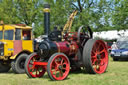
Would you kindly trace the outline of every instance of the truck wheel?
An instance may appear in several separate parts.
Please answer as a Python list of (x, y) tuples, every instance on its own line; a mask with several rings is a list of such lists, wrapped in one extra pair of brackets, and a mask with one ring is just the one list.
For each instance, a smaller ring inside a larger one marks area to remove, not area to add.
[(39, 61), (40, 59), (40, 57), (36, 54), (38, 53), (33, 53), (31, 54), (30, 54), (27, 58), (25, 62), (25, 71), (29, 78), (33, 78), (42, 77), (46, 71), (46, 70), (45, 66), (40, 66), (42, 65), (38, 66), (40, 65), (34, 65), (35, 60), (36, 61)]
[(98, 74), (104, 73), (106, 71), (108, 64), (108, 55), (107, 48), (105, 44), (102, 40), (89, 39), (85, 45), (83, 51), (83, 63), (88, 73), (95, 74), (97, 73)]
[(11, 68), (10, 64), (4, 64), (0, 63), (0, 73), (8, 72), (10, 69)]
[(52, 81), (53, 80), (63, 80), (68, 76), (70, 69), (70, 63), (68, 58), (65, 54), (61, 53), (56, 53), (52, 55), (48, 61), (47, 70), (48, 74)]
[(12, 61), (11, 64), (12, 69), (15, 73), (22, 74), (20, 73), (25, 73), (25, 68), (24, 67), (25, 61), (28, 55), (28, 54), (23, 53), (25, 54), (21, 54), (15, 59), (17, 60)]

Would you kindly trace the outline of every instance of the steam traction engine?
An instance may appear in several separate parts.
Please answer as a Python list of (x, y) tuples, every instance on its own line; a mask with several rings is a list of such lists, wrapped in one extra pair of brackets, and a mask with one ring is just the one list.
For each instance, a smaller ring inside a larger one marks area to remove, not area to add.
[[(107, 49), (105, 44), (102, 40), (98, 40), (92, 39), (93, 35), (92, 31), (91, 31), (90, 27), (81, 26), (78, 30), (78, 32), (70, 32), (70, 28), (72, 23), (72, 21), (76, 13), (76, 11), (73, 12), (70, 17), (62, 32), (57, 30), (55, 30), (49, 33), (50, 29), (50, 6), (47, 4), (46, 3), (44, 10), (44, 17), (45, 31), (45, 35), (43, 38), (43, 40), (39, 45), (37, 52), (31, 54), (26, 60), (25, 65), (25, 69), (26, 73), (30, 78), (41, 77), (42, 77), (47, 70), (49, 77), (53, 80), (62, 80), (66, 78), (68, 76), (70, 69), (80, 69), (81, 67), (85, 67), (88, 73), (95, 74), (101, 74), (105, 72), (108, 64), (108, 54)], [(65, 28), (69, 27), (68, 28), (68, 29)]]

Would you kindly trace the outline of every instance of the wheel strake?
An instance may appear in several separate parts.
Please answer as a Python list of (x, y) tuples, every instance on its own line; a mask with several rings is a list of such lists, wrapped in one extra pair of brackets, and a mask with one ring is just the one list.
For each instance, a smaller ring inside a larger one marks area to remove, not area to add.
[(45, 67), (43, 66), (38, 65), (34, 66), (33, 62), (34, 64), (34, 61), (39, 61), (40, 58), (39, 57), (37, 54), (35, 54), (31, 56), (28, 61), (27, 65), (27, 69), (30, 76), (28, 77), (32, 76), (30, 77), (35, 77), (33, 78), (38, 77), (42, 77), (46, 71)]
[(99, 74), (103, 73), (106, 69), (108, 64), (108, 54), (105, 44), (102, 42), (104, 41), (98, 40), (97, 39), (92, 48), (91, 54), (91, 58), (92, 66), (94, 71)]

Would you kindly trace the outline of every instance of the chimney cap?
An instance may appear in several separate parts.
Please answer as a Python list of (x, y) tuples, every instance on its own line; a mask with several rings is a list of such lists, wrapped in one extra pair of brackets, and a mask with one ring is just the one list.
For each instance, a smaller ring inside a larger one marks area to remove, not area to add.
[(44, 4), (44, 8), (50, 8), (50, 5), (48, 4)]

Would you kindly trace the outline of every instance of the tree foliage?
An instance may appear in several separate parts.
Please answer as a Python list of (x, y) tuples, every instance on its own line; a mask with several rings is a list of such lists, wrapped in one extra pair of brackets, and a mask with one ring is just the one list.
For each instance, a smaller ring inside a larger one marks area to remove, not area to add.
[(52, 6), (51, 7), (50, 28), (52, 29), (55, 27), (53, 26), (63, 27), (65, 24), (69, 16), (73, 11), (74, 10), (78, 10), (78, 13), (75, 18), (73, 23), (72, 30), (73, 31), (78, 30), (78, 28), (82, 25), (88, 25), (95, 31), (111, 30), (115, 29), (118, 30), (125, 29), (123, 30), (128, 29), (128, 0), (0, 0), (0, 20), (5, 20), (3, 21), (7, 24), (14, 24), (23, 23), (32, 26), (33, 23), (34, 25), (34, 34), (37, 36), (42, 34), (44, 29), (43, 22), (43, 4), (48, 3)]
[(128, 29), (128, 0), (115, 0), (114, 5), (115, 10), (113, 12), (113, 18), (112, 16), (113, 22), (113, 26), (116, 27), (114, 28), (118, 30), (123, 29)]

